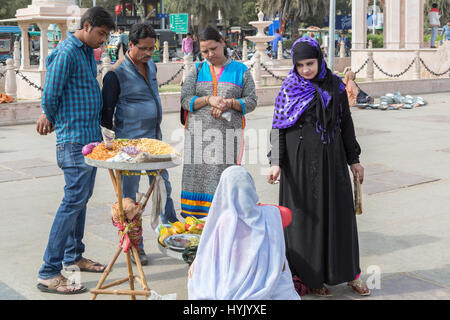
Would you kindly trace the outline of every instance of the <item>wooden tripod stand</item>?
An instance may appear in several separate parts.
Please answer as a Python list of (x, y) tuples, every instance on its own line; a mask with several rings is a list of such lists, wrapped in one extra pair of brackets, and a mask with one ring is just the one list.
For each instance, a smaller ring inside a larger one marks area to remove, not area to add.
[[(138, 249), (131, 243), (130, 247), (136, 263), (139, 275), (139, 277), (133, 274), (132, 262), (131, 261), (130, 251), (124, 252), (126, 254), (126, 258), (128, 271), (128, 277), (114, 281), (108, 284), (104, 285), (104, 283), (117, 259), (124, 249), (120, 246), (110, 263), (108, 264), (107, 269), (103, 272), (102, 276), (95, 289), (89, 290), (93, 295), (90, 300), (95, 300), (98, 294), (129, 295), (132, 300), (136, 300), (137, 295), (145, 296), (147, 300), (150, 295), (150, 290), (148, 287), (146, 279), (139, 256)], [(116, 194), (118, 201), (119, 212), (122, 225), (125, 223), (125, 215), (123, 209), (121, 184), (123, 171), (119, 170), (108, 169)], [(156, 176), (145, 196), (145, 201), (143, 204), (142, 213), (154, 188), (156, 181)], [(108, 288), (110, 288), (124, 283), (128, 281), (129, 282), (130, 290), (113, 290)], [(136, 281), (142, 286), (142, 290), (135, 290), (134, 283)], [(158, 174), (161, 174), (162, 170), (158, 170)], [(124, 234), (122, 238), (126, 235)]]

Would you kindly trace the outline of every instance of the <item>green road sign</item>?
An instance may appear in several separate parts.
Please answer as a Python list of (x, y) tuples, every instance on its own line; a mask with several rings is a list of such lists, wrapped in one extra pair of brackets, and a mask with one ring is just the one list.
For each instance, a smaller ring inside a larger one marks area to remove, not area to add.
[(189, 15), (186, 13), (181, 13), (177, 14), (170, 14), (170, 30), (171, 30), (178, 34), (187, 34), (188, 32), (188, 25)]

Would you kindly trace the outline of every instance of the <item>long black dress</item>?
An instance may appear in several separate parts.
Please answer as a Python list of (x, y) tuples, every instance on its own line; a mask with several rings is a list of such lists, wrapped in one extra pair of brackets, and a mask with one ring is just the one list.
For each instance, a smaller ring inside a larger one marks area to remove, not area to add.
[(360, 148), (356, 140), (354, 128), (345, 91), (334, 96), (339, 100), (329, 105), (338, 108), (335, 122), (337, 129), (331, 141), (322, 141), (321, 134), (316, 131), (316, 121), (320, 111), (316, 108), (322, 108), (319, 103), (312, 103), (309, 108), (297, 121), (294, 125), (286, 129), (272, 130), (271, 137), (272, 146), (280, 143), (280, 152), (276, 154), (272, 151), (270, 161), (272, 165), (280, 165), (281, 169), (279, 204), (292, 210), (293, 215), (291, 224), (285, 229), (286, 250), (288, 262), (293, 274), (298, 275), (309, 288), (322, 288), (323, 284), (335, 285), (353, 280), (360, 272), (358, 238), (351, 183), (348, 166), (359, 162)]

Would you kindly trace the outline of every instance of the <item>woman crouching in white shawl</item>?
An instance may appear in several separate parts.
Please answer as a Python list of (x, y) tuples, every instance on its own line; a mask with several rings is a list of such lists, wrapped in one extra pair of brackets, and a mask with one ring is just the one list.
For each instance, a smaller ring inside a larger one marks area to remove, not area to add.
[(300, 296), (295, 291), (291, 273), (285, 255), (285, 247), (282, 222), (279, 208), (272, 206), (257, 206), (258, 200), (253, 179), (247, 170), (240, 166), (232, 166), (223, 171), (215, 194), (201, 238), (195, 259), (189, 271), (188, 290), (188, 298), (194, 300), (267, 300), (271, 299), (286, 300), (300, 300)]

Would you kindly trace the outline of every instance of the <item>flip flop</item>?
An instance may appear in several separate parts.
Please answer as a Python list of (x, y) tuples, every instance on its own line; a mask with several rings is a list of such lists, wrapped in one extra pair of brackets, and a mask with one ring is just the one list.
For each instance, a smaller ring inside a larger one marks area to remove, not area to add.
[[(79, 271), (86, 272), (98, 273), (102, 273), (106, 270), (107, 266), (91, 260), (89, 259), (83, 258), (76, 263), (72, 265), (66, 266), (64, 269), (69, 272)], [(104, 268), (102, 270), (98, 270), (91, 268), (94, 267), (96, 266), (100, 266)]]
[(87, 291), (87, 288), (81, 285), (80, 286), (79, 288), (75, 290), (65, 291), (58, 290), (59, 288), (64, 287), (69, 287), (73, 285), (67, 282), (69, 280), (61, 275), (52, 279), (52, 283), (49, 285), (47, 285), (40, 283), (37, 284), (37, 288), (41, 291), (47, 293), (59, 294), (66, 295), (70, 295), (83, 293)]

